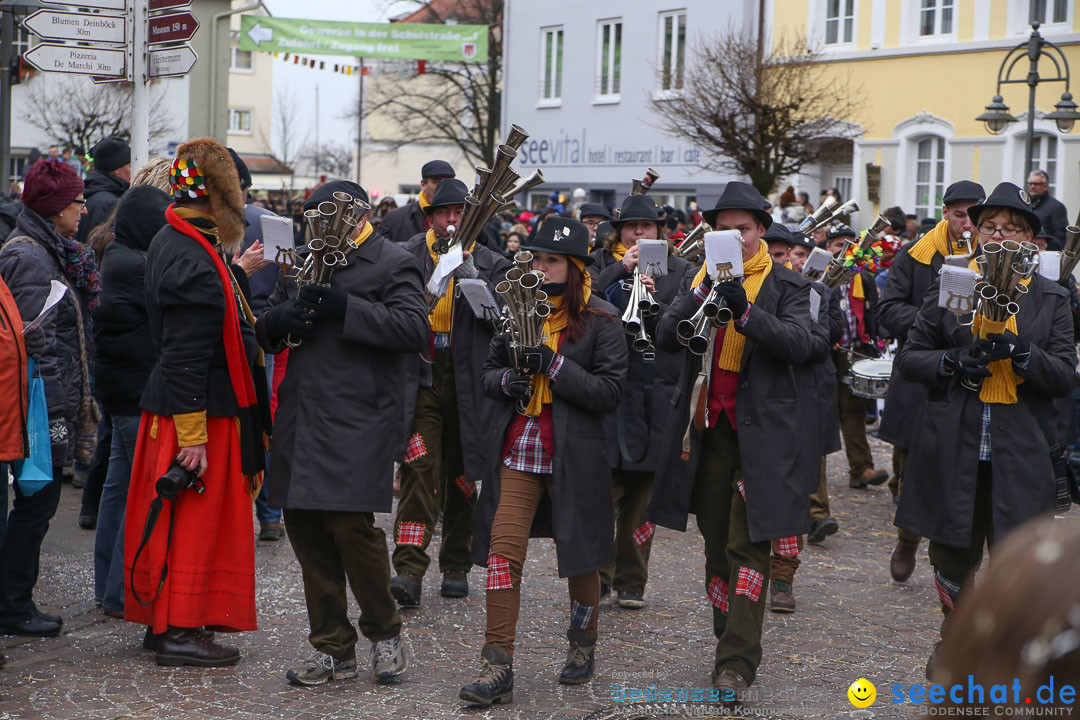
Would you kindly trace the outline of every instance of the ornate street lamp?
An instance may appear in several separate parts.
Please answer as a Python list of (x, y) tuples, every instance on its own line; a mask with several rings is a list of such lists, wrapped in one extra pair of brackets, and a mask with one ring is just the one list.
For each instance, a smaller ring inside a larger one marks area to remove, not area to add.
[[(1058, 46), (1042, 37), (1038, 30), (1040, 24), (1034, 21), (1031, 34), (1027, 41), (1011, 49), (1002, 62), (998, 73), (996, 93), (981, 115), (975, 120), (984, 122), (988, 132), (995, 135), (1000, 133), (1011, 123), (1017, 121), (1004, 103), (1001, 93), (1002, 84), (1026, 84), (1029, 89), (1025, 162), (1025, 178), (1032, 172), (1036, 88), (1040, 83), (1053, 82), (1065, 82), (1065, 90), (1054, 112), (1046, 114), (1044, 118), (1054, 120), (1059, 131), (1063, 133), (1070, 132), (1075, 122), (1080, 119), (1080, 114), (1069, 90), (1070, 75), (1067, 58)], [(1012, 72), (1026, 56), (1028, 60), (1028, 73), (1023, 77), (1012, 78)], [(1054, 74), (1045, 76), (1039, 74), (1039, 61), (1044, 57), (1048, 59)]]

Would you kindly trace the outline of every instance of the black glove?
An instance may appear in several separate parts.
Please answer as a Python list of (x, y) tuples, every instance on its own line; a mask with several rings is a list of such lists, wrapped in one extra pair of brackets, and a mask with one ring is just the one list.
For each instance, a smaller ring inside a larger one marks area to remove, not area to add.
[(700, 284), (704, 288), (707, 290), (711, 290), (713, 283), (713, 279), (710, 274), (706, 271)]
[(299, 307), (296, 302), (286, 301), (270, 310), (267, 319), (267, 333), (271, 342), (275, 345), (290, 336), (293, 341), (308, 339), (314, 332), (314, 326), (311, 321), (311, 314), (309, 310)]
[(47, 343), (44, 331), (41, 327), (38, 327), (24, 334), (24, 342), (27, 354), (34, 359), (38, 361), (47, 348)]
[(749, 305), (744, 288), (739, 281), (729, 280), (720, 283), (717, 288), (718, 295), (724, 299), (734, 318), (738, 319), (745, 313)]
[(1025, 363), (1030, 357), (1030, 343), (1008, 330), (1001, 333), (992, 333), (987, 335), (985, 341), (990, 344), (989, 354), (996, 359), (1011, 359), (1015, 362)]
[(524, 348), (521, 356), (523, 369), (530, 374), (548, 374), (556, 356), (556, 352), (546, 345), (542, 344), (537, 348)]
[(325, 319), (341, 321), (345, 318), (348, 297), (346, 292), (338, 286), (321, 286), (310, 284), (300, 288), (297, 305), (310, 311), (310, 318), (314, 323)]
[(529, 376), (512, 369), (509, 369), (505, 377), (504, 390), (507, 396), (515, 400), (524, 400), (529, 394), (531, 387), (531, 380)]
[(975, 358), (970, 347), (953, 347), (944, 353), (944, 366), (947, 371), (959, 373), (966, 376), (982, 378), (990, 377), (991, 373), (986, 366), (993, 358), (988, 355), (983, 355)]

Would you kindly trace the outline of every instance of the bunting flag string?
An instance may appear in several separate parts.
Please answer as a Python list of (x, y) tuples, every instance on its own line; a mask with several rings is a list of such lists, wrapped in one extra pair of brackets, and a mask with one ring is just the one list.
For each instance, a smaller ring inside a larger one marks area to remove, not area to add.
[(372, 65), (365, 63), (362, 67), (358, 64), (332, 63), (314, 58), (290, 53), (272, 52), (273, 56), (280, 59), (284, 62), (313, 69), (347, 75), (361, 74), (374, 77), (380, 74), (393, 74), (400, 76), (422, 75), (426, 73), (426, 61), (372, 61)]

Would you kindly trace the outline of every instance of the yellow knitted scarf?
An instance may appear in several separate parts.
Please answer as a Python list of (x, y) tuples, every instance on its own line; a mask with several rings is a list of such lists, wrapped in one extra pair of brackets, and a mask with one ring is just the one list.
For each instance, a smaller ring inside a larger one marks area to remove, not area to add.
[[(558, 353), (561, 334), (568, 324), (568, 315), (562, 307), (563, 295), (548, 297), (554, 309), (547, 317), (544, 324), (544, 344)], [(550, 383), (550, 378), (544, 374), (536, 374), (532, 376), (532, 393), (529, 404), (525, 411), (524, 415), (536, 417), (540, 415), (544, 404), (551, 403), (553, 398)], [(583, 289), (583, 299), (582, 310), (586, 306), (591, 295), (591, 276), (584, 271), (585, 264), (582, 259), (567, 256), (567, 259), (582, 273)]]
[(622, 242), (617, 242), (612, 249), (611, 252), (615, 259), (620, 262), (622, 261), (628, 249)]
[[(1016, 387), (1025, 380), (1013, 371), (1011, 359), (992, 361), (987, 366), (991, 373), (990, 377), (983, 380), (980, 391), (980, 400), (985, 403), (996, 404), (1016, 404), (1018, 397)], [(999, 334), (1007, 330), (1018, 335), (1018, 323), (1015, 315), (1010, 315), (1005, 322), (988, 320), (976, 313), (971, 331), (984, 339), (990, 334)], [(1031, 283), (1030, 277), (1020, 282), (1026, 286)], [(973, 259), (969, 267), (978, 270), (977, 265)]]
[[(452, 323), (454, 286), (455, 279), (451, 276), (445, 295), (438, 302), (434, 309), (429, 315), (429, 322), (432, 331), (446, 333), (451, 331)], [(425, 239), (429, 253), (433, 261), (437, 265), (439, 261), (439, 256), (434, 250), (434, 245), (436, 241), (436, 236), (433, 229), (429, 229), (426, 234)]]
[(430, 204), (423, 192), (420, 192), (418, 199), (418, 204), (421, 211), (424, 211)]
[(930, 265), (936, 254), (942, 257), (949, 255), (948, 220), (942, 220), (929, 232), (911, 246), (908, 252), (909, 256), (921, 264)]
[[(760, 241), (759, 249), (752, 258), (744, 263), (743, 287), (749, 302), (754, 303), (766, 278), (772, 270), (773, 262), (768, 253), (768, 246), (764, 241)], [(746, 337), (731, 323), (726, 331), (717, 366), (724, 370), (739, 372)], [(695, 277), (692, 287), (696, 287), (704, 279), (706, 268), (703, 264)]]

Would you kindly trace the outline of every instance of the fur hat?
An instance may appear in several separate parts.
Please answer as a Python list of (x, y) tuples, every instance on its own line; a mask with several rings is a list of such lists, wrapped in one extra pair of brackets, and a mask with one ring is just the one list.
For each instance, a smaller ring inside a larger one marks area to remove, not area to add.
[(183, 202), (205, 198), (209, 200), (218, 229), (220, 243), (225, 247), (239, 246), (243, 239), (245, 229), (244, 208), (238, 172), (229, 151), (216, 139), (203, 137), (182, 144), (177, 148), (170, 173), (170, 179), (173, 197), (178, 201)]

